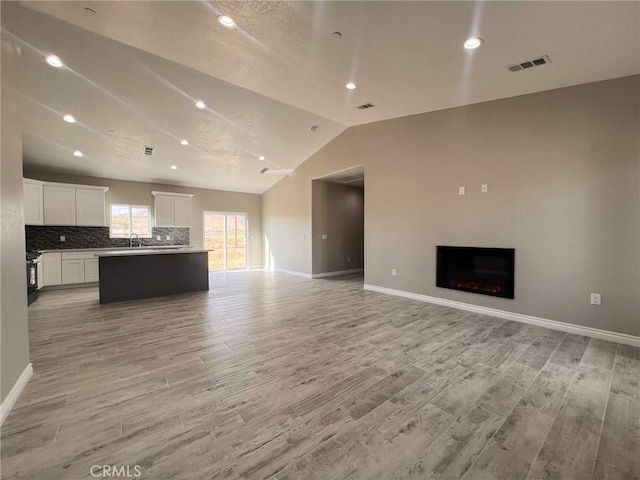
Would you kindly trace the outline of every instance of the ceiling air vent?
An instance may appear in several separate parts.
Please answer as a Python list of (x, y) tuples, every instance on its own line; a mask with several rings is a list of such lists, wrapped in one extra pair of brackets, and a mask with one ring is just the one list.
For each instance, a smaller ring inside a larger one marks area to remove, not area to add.
[(149, 156), (151, 156), (153, 153), (153, 147), (147, 146), (145, 146), (144, 149), (144, 155)]
[(550, 58), (546, 55), (539, 57), (529, 60), (506, 66), (507, 69), (512, 72), (515, 72), (538, 66), (544, 65), (551, 62)]
[(362, 110), (371, 108), (375, 106), (375, 105), (370, 102), (368, 102), (366, 103), (361, 105), (356, 108), (361, 109), (363, 109)]

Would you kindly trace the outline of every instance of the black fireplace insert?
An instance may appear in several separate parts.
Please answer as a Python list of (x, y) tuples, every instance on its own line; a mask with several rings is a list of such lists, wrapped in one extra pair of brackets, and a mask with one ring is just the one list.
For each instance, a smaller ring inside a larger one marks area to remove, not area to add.
[(475, 293), (512, 299), (514, 298), (514, 271), (515, 249), (447, 246), (437, 246), (436, 286)]

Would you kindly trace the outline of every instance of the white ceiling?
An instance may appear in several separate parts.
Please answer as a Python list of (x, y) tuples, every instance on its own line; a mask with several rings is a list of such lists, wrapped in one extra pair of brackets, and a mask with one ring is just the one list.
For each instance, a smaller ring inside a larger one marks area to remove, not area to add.
[[(10, 2), (2, 1), (2, 29), (22, 42), (22, 84), (15, 86), (24, 96), (23, 129), (25, 164), (32, 168), (132, 180), (261, 193), (283, 177), (270, 172), (293, 169), (349, 126), (380, 120), (640, 73), (640, 2), (403, 2), (361, 1), (303, 2), (239, 1), (217, 2)], [(504, 66), (547, 54), (553, 63), (512, 74)], [(483, 47), (470, 52), (462, 48), (463, 41), (473, 34), (485, 39)], [(55, 52), (67, 66), (56, 70), (43, 62), (43, 54)], [(238, 28), (225, 29), (215, 19), (220, 13), (234, 17)], [(79, 122), (71, 126), (60, 119), (63, 113), (72, 113)], [(209, 108), (200, 111), (193, 106), (196, 99), (202, 99)], [(142, 156), (145, 144), (155, 148), (153, 157)], [(376, 107), (360, 111), (355, 107), (370, 101)], [(349, 80), (359, 85), (353, 92), (343, 88)], [(79, 159), (70, 154), (77, 148), (86, 154)], [(191, 142), (186, 148), (178, 143), (183, 137)], [(270, 173), (258, 173), (266, 166)]]

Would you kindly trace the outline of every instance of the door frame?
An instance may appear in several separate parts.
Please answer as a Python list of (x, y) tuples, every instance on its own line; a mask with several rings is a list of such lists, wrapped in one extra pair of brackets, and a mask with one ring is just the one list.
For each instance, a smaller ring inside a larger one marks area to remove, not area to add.
[[(236, 271), (247, 270), (249, 267), (249, 241), (250, 237), (249, 232), (249, 218), (248, 213), (244, 212), (222, 211), (204, 210), (202, 217), (203, 221), (202, 225), (203, 231), (203, 248), (205, 248), (206, 237), (205, 222), (207, 214), (225, 215), (225, 225), (224, 254), (224, 270), (214, 270), (217, 271)], [(227, 215), (245, 215), (245, 268), (235, 269), (229, 270), (227, 267), (227, 243), (226, 239), (227, 233), (226, 229)]]

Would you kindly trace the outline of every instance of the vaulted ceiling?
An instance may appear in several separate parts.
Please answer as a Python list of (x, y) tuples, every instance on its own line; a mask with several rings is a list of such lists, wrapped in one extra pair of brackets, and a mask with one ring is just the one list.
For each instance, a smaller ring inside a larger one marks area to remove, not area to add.
[[(30, 168), (138, 181), (149, 181), (261, 194), (348, 126), (640, 73), (640, 2), (463, 2), (343, 1), (314, 2), (231, 1), (227, 2), (80, 1), (2, 2), (2, 32), (21, 44), (21, 83), (12, 87), (22, 93), (24, 164)], [(511, 73), (504, 67), (547, 54), (552, 63)], [(472, 35), (485, 39), (477, 50), (464, 50), (463, 41)], [(65, 66), (53, 69), (43, 59), (54, 52)], [(232, 16), (237, 26), (227, 29), (217, 21), (220, 15)], [(63, 122), (63, 114), (73, 114), (76, 124)], [(153, 156), (144, 156), (144, 146), (153, 146)], [(349, 81), (358, 85), (354, 91), (344, 88)], [(204, 110), (194, 107), (197, 100), (205, 102)], [(364, 109), (356, 108), (368, 102), (375, 106)], [(77, 149), (85, 156), (73, 156)]]

